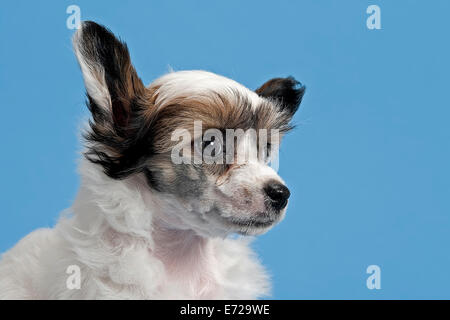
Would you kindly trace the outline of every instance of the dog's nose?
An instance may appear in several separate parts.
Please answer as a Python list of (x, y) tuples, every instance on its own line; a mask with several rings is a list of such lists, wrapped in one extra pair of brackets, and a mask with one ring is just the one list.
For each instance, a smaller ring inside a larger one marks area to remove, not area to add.
[(265, 185), (264, 190), (271, 202), (272, 207), (277, 210), (280, 210), (286, 207), (288, 198), (290, 197), (290, 192), (288, 188), (284, 185), (276, 181), (272, 181), (270, 182), (269, 182)]

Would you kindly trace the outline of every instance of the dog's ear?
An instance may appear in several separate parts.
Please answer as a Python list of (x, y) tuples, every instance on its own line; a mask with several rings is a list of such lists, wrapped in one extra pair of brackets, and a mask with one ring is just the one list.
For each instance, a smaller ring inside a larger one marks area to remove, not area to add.
[(112, 126), (119, 132), (126, 128), (129, 123), (137, 98), (144, 92), (144, 86), (137, 74), (131, 62), (128, 50), (126, 44), (117, 39), (114, 34), (104, 27), (92, 21), (87, 21), (82, 23), (81, 27), (75, 34), (73, 38), (73, 44), (76, 55), (82, 71), (89, 101), (89, 107), (93, 115), (94, 120), (99, 125), (108, 126)]
[(142, 170), (142, 164), (149, 149), (147, 145), (142, 146), (140, 142), (143, 138), (142, 112), (145, 108), (145, 88), (132, 65), (126, 44), (117, 39), (109, 30), (93, 22), (82, 22), (81, 28), (75, 33), (73, 40), (74, 50), (82, 71), (88, 98), (87, 104), (93, 116), (93, 121), (89, 120), (90, 128), (84, 135), (87, 145), (86, 158), (92, 162), (102, 165), (106, 174), (114, 179), (121, 179), (135, 172)]
[(280, 105), (283, 111), (285, 111), (292, 117), (298, 109), (303, 97), (306, 88), (299, 82), (292, 77), (288, 77), (286, 78), (275, 78), (268, 81), (255, 91), (259, 96), (277, 101)]

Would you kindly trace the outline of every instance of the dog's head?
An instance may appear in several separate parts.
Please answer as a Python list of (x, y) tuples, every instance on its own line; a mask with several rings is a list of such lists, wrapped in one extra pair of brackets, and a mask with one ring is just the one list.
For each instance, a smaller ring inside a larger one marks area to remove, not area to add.
[(276, 172), (269, 164), (275, 162), (281, 137), (290, 129), (290, 121), (300, 104), (305, 88), (291, 77), (271, 79), (254, 92), (231, 80), (205, 71), (186, 71), (169, 73), (145, 87), (133, 67), (126, 45), (105, 28), (93, 22), (84, 22), (74, 37), (74, 48), (83, 74), (87, 92), (88, 106), (92, 114), (90, 127), (85, 136), (87, 144), (86, 158), (99, 165), (106, 174), (113, 179), (123, 179), (131, 177), (145, 177), (146, 188), (165, 217), (160, 217), (176, 227), (191, 229), (203, 235), (221, 235), (234, 232), (245, 234), (259, 234), (266, 231), (284, 216), (290, 192)]

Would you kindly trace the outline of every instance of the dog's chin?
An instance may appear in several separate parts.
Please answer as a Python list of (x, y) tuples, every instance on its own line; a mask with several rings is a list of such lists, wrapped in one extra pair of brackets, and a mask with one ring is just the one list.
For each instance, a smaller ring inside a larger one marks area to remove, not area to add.
[(233, 233), (236, 233), (241, 235), (250, 236), (260, 235), (265, 233), (283, 219), (285, 213), (277, 215), (276, 217), (271, 217), (261, 218), (257, 217), (241, 218), (224, 218), (224, 222), (227, 229)]
[(177, 214), (175, 219), (171, 221), (174, 227), (182, 229), (190, 229), (200, 236), (205, 237), (225, 237), (232, 234), (237, 234), (247, 236), (254, 236), (264, 234), (277, 224), (284, 218), (286, 210), (276, 211), (270, 209), (263, 211), (246, 212), (242, 211), (238, 213), (233, 214), (215, 205), (213, 210), (208, 211), (204, 214), (197, 213), (197, 210), (181, 210), (183, 214)]

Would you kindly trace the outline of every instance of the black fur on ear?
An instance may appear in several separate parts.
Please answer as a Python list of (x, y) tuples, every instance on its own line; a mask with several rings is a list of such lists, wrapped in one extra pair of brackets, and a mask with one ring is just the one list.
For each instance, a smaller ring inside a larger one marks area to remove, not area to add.
[(133, 106), (131, 102), (142, 94), (144, 87), (132, 64), (126, 44), (115, 37), (113, 33), (104, 27), (92, 21), (85, 21), (75, 35), (73, 40), (75, 52), (82, 70), (86, 86), (88, 96), (96, 103), (98, 108), (94, 108), (91, 110), (95, 118), (99, 112), (111, 120), (113, 125), (119, 130), (124, 129), (128, 124)]
[(277, 101), (279, 102), (283, 110), (287, 111), (292, 117), (296, 111), (297, 111), (304, 95), (306, 87), (292, 77), (291, 76), (286, 78), (275, 78), (268, 81), (255, 91), (259, 96)]
[(86, 158), (92, 162), (102, 165), (106, 174), (114, 179), (121, 179), (135, 172), (142, 170), (141, 160), (145, 158), (150, 149), (146, 140), (146, 124), (142, 113), (146, 109), (145, 100), (145, 89), (132, 64), (126, 44), (115, 37), (113, 33), (104, 27), (92, 21), (82, 22), (81, 28), (75, 33), (73, 40), (74, 49), (82, 71), (87, 92), (87, 105), (92, 114), (92, 118), (89, 122), (91, 129), (84, 134), (88, 149), (85, 153)]

